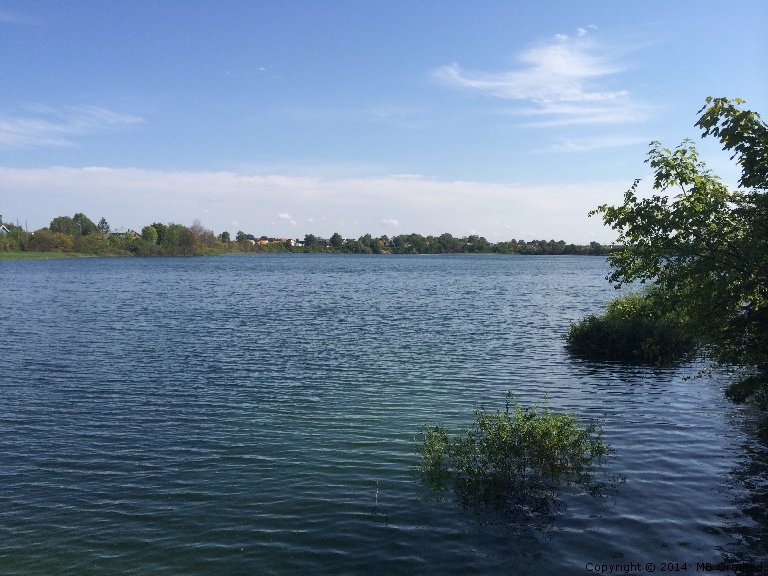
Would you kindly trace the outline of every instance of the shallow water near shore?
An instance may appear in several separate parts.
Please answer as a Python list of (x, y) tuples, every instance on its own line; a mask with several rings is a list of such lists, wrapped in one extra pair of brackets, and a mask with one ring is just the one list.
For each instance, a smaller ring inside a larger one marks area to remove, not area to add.
[[(760, 444), (745, 435), (742, 411), (722, 398), (725, 375), (689, 380), (696, 367), (665, 371), (589, 364), (568, 359), (560, 337), (570, 321), (599, 310), (616, 293), (604, 279), (609, 268), (603, 259), (588, 257), (245, 255), (209, 258), (89, 259), (0, 262), (2, 390), (0, 397), (0, 563), (1, 573), (354, 574), (583, 574), (588, 563), (689, 563), (763, 559), (761, 517), (750, 512), (750, 481), (734, 473), (764, 453)], [(604, 440), (616, 449), (605, 473), (626, 478), (608, 498), (594, 498), (578, 490), (564, 490), (562, 512), (539, 527), (508, 526), (461, 508), (451, 498), (434, 499), (414, 474), (416, 440), (421, 424), (438, 421), (455, 430), (471, 423), (474, 405), (501, 410), (508, 389), (526, 406), (546, 397), (552, 411), (571, 411), (604, 427)]]

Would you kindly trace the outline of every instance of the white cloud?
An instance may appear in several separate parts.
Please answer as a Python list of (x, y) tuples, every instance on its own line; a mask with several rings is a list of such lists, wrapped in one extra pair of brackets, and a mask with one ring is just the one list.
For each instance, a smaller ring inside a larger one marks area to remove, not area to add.
[(600, 149), (621, 147), (641, 144), (646, 145), (653, 139), (648, 137), (634, 136), (609, 135), (603, 136), (578, 138), (562, 139), (557, 143), (539, 152), (586, 152)]
[(290, 223), (296, 227), (297, 223), (291, 216), (291, 215), (286, 212), (282, 212), (284, 213), (279, 213), (278, 216), (281, 220), (286, 220)]
[(543, 119), (530, 122), (526, 125), (537, 127), (574, 125), (610, 125), (636, 123), (640, 122), (648, 117), (649, 107), (629, 102), (624, 102), (619, 105), (612, 103), (582, 103), (576, 104), (570, 103), (544, 103), (536, 108), (523, 108), (510, 111), (511, 115)]
[(0, 148), (51, 147), (63, 147), (75, 145), (72, 137), (142, 123), (143, 119), (137, 116), (115, 112), (98, 107), (71, 107), (61, 110), (43, 106), (27, 106), (28, 114), (11, 116), (7, 115), (0, 115)]
[(568, 40), (569, 36), (564, 34), (555, 34), (555, 38), (561, 41), (563, 41)]
[(587, 30), (586, 30), (583, 28), (578, 28), (577, 31), (577, 36), (580, 37), (581, 37), (587, 34)]
[(383, 225), (388, 226), (396, 227), (399, 226), (399, 221), (396, 219), (383, 219), (381, 222)]
[(647, 114), (647, 108), (632, 101), (628, 90), (600, 89), (603, 81), (621, 72), (624, 68), (611, 58), (595, 43), (584, 39), (570, 40), (560, 35), (560, 41), (540, 44), (518, 55), (520, 65), (511, 70), (499, 72), (485, 72), (465, 71), (456, 63), (433, 70), (434, 77), (451, 86), (471, 90), (496, 98), (526, 102), (533, 107), (513, 110), (519, 114), (549, 117), (537, 125), (584, 124), (616, 124), (634, 122), (644, 119)]
[[(586, 213), (602, 203), (618, 203), (630, 182), (593, 182), (578, 184), (536, 186), (482, 182), (437, 180), (417, 175), (324, 178), (316, 176), (246, 175), (229, 172), (166, 172), (137, 169), (119, 169), (102, 167), (21, 169), (0, 167), (0, 200), (4, 217), (28, 219), (31, 229), (46, 226), (54, 216), (83, 212), (96, 221), (103, 216), (109, 221), (118, 220), (128, 227), (140, 227), (154, 221), (190, 223), (207, 209), (206, 225), (218, 232), (242, 230), (257, 236), (267, 232), (271, 223), (296, 225), (299, 236), (306, 233), (329, 237), (345, 221), (344, 236), (356, 237), (368, 232), (376, 235), (391, 231), (394, 219), (382, 220), (382, 214), (408, 214), (408, 230), (399, 223), (398, 229), (406, 233), (439, 234), (447, 231), (457, 235), (473, 228), (488, 238), (497, 227), (493, 223), (504, 222), (507, 238), (523, 236), (522, 231), (539, 230), (542, 236), (574, 242), (588, 242), (594, 233), (607, 242), (613, 239), (613, 232), (604, 230), (599, 219), (585, 217)], [(327, 214), (329, 220), (298, 224), (290, 215), (298, 212)], [(233, 230), (233, 220), (239, 222)]]

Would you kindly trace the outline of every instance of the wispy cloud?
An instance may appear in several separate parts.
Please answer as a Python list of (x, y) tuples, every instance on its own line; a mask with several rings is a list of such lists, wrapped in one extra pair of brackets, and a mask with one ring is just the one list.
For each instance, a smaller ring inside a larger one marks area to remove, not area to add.
[(383, 219), (380, 223), (386, 226), (396, 227), (399, 226), (399, 221), (396, 219)]
[(601, 149), (621, 147), (641, 144), (646, 145), (653, 139), (649, 137), (633, 136), (611, 135), (609, 136), (604, 136), (577, 138), (564, 139), (539, 152), (587, 152)]
[(554, 41), (542, 43), (523, 52), (517, 58), (519, 65), (511, 70), (496, 72), (466, 71), (456, 63), (433, 70), (433, 77), (451, 86), (471, 90), (496, 98), (526, 102), (530, 106), (514, 110), (515, 114), (543, 117), (536, 125), (589, 124), (616, 124), (632, 122), (644, 118), (647, 112), (645, 107), (632, 101), (629, 91), (603, 88), (607, 81), (625, 69), (596, 42), (586, 37), (588, 32), (587, 28), (579, 28), (574, 39), (564, 34), (557, 34)]
[(143, 123), (143, 119), (137, 116), (111, 111), (103, 108), (92, 106), (58, 109), (37, 105), (26, 107), (26, 114), (8, 115), (0, 115), (0, 147), (7, 148), (50, 147), (65, 147), (74, 145), (76, 136)]
[(5, 12), (0, 12), (0, 24), (30, 25), (38, 25), (39, 23), (37, 20), (27, 16)]
[(281, 220), (284, 220), (289, 222), (296, 227), (297, 223), (292, 217), (289, 213), (285, 212), (282, 213), (279, 213), (278, 216)]

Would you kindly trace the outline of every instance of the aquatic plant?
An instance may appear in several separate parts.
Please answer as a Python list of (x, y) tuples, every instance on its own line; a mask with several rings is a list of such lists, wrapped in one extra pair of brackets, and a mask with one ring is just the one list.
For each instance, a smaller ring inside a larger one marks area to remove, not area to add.
[(538, 403), (531, 408), (525, 409), (508, 394), (505, 410), (490, 413), (479, 407), (474, 410), (475, 421), (471, 428), (452, 436), (441, 424), (422, 427), (417, 453), (420, 457), (419, 470), (423, 483), (434, 492), (452, 490), (463, 505), (488, 508), (530, 516), (549, 514), (562, 486), (582, 484), (591, 495), (598, 496), (605, 485), (593, 481), (593, 473), (604, 457), (610, 453), (610, 447), (602, 442), (602, 430), (592, 424), (585, 427), (574, 414), (556, 414)]
[(689, 326), (689, 321), (672, 302), (658, 288), (650, 288), (641, 293), (629, 293), (610, 302), (601, 315), (590, 315), (571, 325), (564, 336), (567, 350), (575, 357), (595, 361), (613, 361), (661, 367), (673, 366), (694, 358), (698, 344)]

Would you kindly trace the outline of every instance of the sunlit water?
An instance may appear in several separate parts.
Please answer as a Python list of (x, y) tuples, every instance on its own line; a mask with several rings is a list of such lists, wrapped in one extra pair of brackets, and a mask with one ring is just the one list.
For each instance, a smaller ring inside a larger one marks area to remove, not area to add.
[[(756, 446), (745, 437), (740, 413), (721, 396), (725, 377), (687, 380), (695, 368), (664, 372), (592, 365), (568, 359), (560, 337), (571, 320), (596, 311), (615, 294), (604, 278), (608, 268), (603, 259), (586, 257), (336, 256), (273, 255), (183, 259), (90, 259), (0, 262), (0, 387), (0, 573), (115, 574), (119, 573), (232, 574), (585, 574), (587, 563), (669, 562), (718, 562), (731, 557), (760, 561), (759, 527), (745, 509), (750, 497), (743, 478), (733, 474)], [(564, 490), (562, 513), (537, 529), (494, 523), (446, 498), (436, 501), (415, 476), (415, 440), (423, 423), (442, 422), (454, 429), (471, 424), (473, 407), (502, 408), (508, 389), (526, 406), (547, 396), (550, 408), (600, 423), (615, 452), (606, 473), (625, 478), (612, 495), (598, 500), (576, 490)]]

